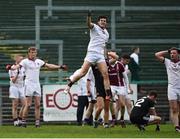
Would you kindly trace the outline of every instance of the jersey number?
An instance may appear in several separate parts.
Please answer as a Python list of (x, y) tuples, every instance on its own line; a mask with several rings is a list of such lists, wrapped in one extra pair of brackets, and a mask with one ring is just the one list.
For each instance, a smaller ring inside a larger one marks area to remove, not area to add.
[(141, 103), (145, 102), (144, 101), (144, 99), (140, 99), (136, 102), (135, 106), (140, 107), (141, 107)]

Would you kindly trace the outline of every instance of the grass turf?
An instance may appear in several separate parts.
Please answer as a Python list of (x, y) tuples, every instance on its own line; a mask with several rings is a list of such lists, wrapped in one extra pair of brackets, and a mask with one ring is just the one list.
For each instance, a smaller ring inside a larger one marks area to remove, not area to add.
[(127, 127), (122, 129), (119, 125), (113, 128), (104, 129), (101, 125), (97, 128), (96, 129), (91, 126), (85, 126), (65, 125), (43, 125), (43, 126), (39, 128), (35, 128), (34, 126), (28, 126), (27, 128), (8, 126), (1, 126), (0, 129), (0, 137), (3, 138), (180, 138), (180, 133), (176, 132), (175, 131), (173, 126), (169, 124), (165, 124), (160, 126), (161, 130), (160, 132), (156, 132), (155, 130), (155, 126), (151, 125), (153, 126), (146, 127), (146, 131), (143, 132), (138, 130), (135, 126), (131, 125), (127, 125)]

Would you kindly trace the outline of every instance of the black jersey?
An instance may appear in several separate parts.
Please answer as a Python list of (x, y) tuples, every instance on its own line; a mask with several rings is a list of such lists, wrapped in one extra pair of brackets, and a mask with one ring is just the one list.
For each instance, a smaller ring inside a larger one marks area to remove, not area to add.
[(145, 116), (149, 113), (149, 109), (152, 108), (154, 108), (155, 102), (147, 97), (143, 97), (140, 99), (138, 99), (133, 108), (131, 112), (131, 117), (141, 117)]
[(103, 78), (100, 71), (98, 70), (97, 66), (92, 66), (92, 70), (94, 75), (95, 81), (95, 85), (97, 93), (97, 96), (100, 96), (105, 97), (106, 96), (104, 88), (103, 79)]

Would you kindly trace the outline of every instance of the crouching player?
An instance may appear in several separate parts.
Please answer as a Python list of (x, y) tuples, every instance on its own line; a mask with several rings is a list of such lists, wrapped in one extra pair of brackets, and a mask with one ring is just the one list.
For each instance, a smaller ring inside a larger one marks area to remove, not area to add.
[(144, 126), (151, 124), (156, 124), (156, 131), (160, 131), (159, 122), (160, 124), (161, 118), (162, 117), (157, 116), (156, 113), (155, 108), (154, 106), (156, 101), (157, 95), (154, 91), (152, 91), (147, 95), (149, 96), (143, 97), (136, 102), (131, 112), (130, 117), (130, 121), (138, 127), (140, 131), (144, 131), (145, 130)]

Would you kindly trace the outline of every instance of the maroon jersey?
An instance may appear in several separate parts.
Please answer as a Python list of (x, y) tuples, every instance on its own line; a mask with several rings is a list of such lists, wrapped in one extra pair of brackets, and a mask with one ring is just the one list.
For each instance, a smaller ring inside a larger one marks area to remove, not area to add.
[(121, 62), (117, 61), (114, 65), (108, 65), (108, 71), (110, 83), (110, 85), (119, 86), (124, 86), (125, 84), (124, 83), (123, 74), (122, 74), (125, 70), (124, 66)]

